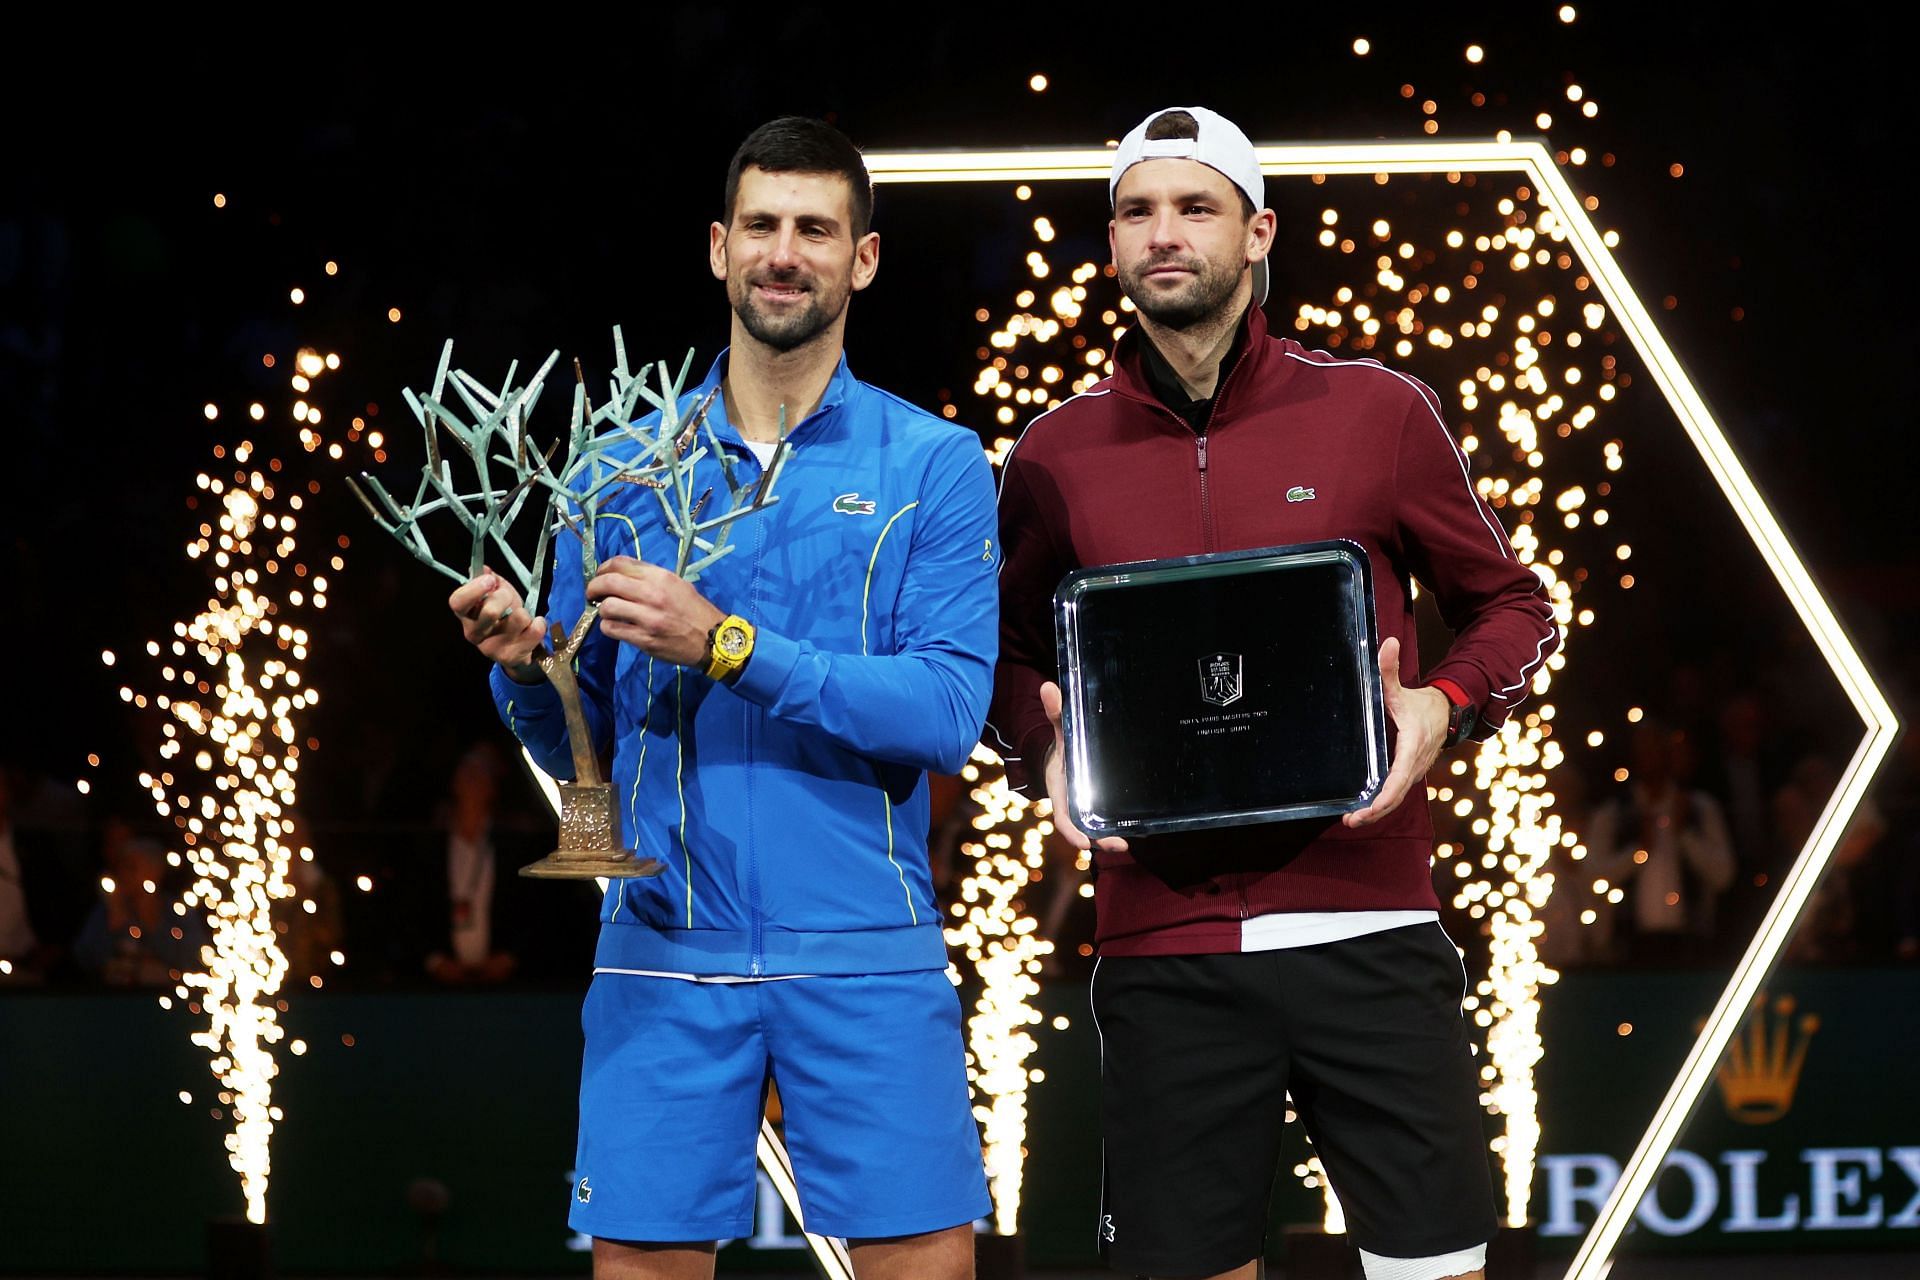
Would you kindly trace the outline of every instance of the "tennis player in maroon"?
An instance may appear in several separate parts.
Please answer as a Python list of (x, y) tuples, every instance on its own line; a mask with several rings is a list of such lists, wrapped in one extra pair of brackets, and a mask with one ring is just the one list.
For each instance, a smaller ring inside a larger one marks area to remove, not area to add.
[[(999, 506), (1003, 547), (1001, 647), (987, 741), (1008, 760), (1011, 781), (1052, 798), (1054, 821), (1078, 848), (1089, 844), (1067, 819), (1051, 595), (1064, 574), (1082, 567), (1345, 538), (1361, 545), (1371, 562), (1392, 753), (1390, 773), (1369, 807), (1340, 817), (1099, 842), (1094, 854), (1099, 950), (1091, 997), (1102, 1040), (1104, 1179), (1098, 1241), (1111, 1267), (1128, 1273), (1247, 1280), (1257, 1274), (1289, 1093), (1325, 1164), (1370, 1280), (1480, 1276), (1497, 1217), (1462, 1009), (1464, 968), (1438, 921), (1424, 775), (1443, 749), (1498, 731), (1557, 644), (1559, 629), (1541, 579), (1519, 562), (1492, 511), (1478, 497), (1433, 390), (1372, 360), (1340, 360), (1269, 334), (1262, 309), (1275, 224), (1252, 145), (1232, 122), (1198, 107), (1155, 112), (1121, 142), (1110, 179), (1112, 259), (1140, 322), (1118, 342), (1113, 375), (1032, 421), (1007, 460)], [(1432, 594), (1454, 637), (1445, 657), (1423, 668), (1411, 609), (1413, 581)]]

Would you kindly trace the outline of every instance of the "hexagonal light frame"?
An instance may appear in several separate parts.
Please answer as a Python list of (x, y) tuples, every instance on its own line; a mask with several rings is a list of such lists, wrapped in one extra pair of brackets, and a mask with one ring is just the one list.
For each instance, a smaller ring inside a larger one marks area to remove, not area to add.
[[(1264, 174), (1278, 176), (1512, 172), (1530, 177), (1543, 205), (1559, 217), (1596, 285), (1842, 687), (1863, 724), (1863, 738), (1752, 940), (1566, 1273), (1566, 1280), (1601, 1280), (1610, 1268), (1614, 1250), (1757, 992), (1771, 969), (1900, 727), (1890, 706), (1818, 588), (1542, 141), (1464, 142), (1437, 140), (1343, 144), (1269, 144), (1256, 147)], [(874, 182), (886, 184), (1106, 179), (1113, 152), (1105, 149), (868, 152), (864, 158)]]

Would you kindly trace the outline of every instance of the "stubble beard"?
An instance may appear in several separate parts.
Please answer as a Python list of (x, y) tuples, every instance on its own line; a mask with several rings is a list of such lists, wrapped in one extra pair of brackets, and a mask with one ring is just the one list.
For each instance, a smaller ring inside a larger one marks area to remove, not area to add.
[[(1228, 307), (1241, 275), (1201, 255), (1148, 258), (1120, 274), (1123, 290), (1142, 314), (1159, 326), (1176, 331), (1183, 331), (1218, 320)], [(1182, 287), (1171, 292), (1149, 290), (1147, 274), (1152, 268), (1175, 264), (1193, 272), (1193, 278)]]
[(844, 311), (851, 288), (843, 288), (830, 295), (823, 295), (816, 282), (805, 285), (807, 300), (804, 305), (791, 307), (782, 315), (761, 309), (752, 290), (761, 281), (780, 284), (799, 283), (791, 278), (764, 276), (760, 280), (736, 279), (730, 286), (730, 299), (735, 313), (750, 336), (763, 345), (781, 354), (795, 350), (815, 340), (833, 324)]

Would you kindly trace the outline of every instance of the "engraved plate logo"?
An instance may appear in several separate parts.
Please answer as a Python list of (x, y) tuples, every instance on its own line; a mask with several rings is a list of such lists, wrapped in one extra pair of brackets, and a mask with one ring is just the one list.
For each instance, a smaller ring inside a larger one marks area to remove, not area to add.
[(1242, 656), (1234, 653), (1216, 653), (1199, 659), (1199, 669), (1203, 701), (1210, 704), (1224, 707), (1238, 700), (1242, 695)]

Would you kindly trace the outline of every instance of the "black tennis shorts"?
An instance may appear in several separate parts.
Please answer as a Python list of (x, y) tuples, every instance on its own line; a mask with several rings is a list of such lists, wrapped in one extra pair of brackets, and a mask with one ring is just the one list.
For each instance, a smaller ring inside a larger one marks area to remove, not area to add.
[(1241, 953), (1159, 957), (1104, 957), (1095, 968), (1091, 994), (1102, 1050), (1104, 1165), (1098, 1244), (1108, 1265), (1122, 1272), (1201, 1277), (1232, 1269), (1262, 1254), (1289, 1093), (1340, 1198), (1355, 1246), (1388, 1257), (1427, 1257), (1470, 1248), (1494, 1237), (1497, 1220), (1476, 1075), (1461, 1011), (1464, 973), (1458, 954), (1438, 923), (1424, 923), (1309, 947)]

